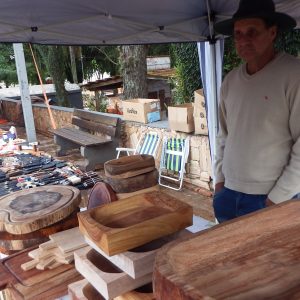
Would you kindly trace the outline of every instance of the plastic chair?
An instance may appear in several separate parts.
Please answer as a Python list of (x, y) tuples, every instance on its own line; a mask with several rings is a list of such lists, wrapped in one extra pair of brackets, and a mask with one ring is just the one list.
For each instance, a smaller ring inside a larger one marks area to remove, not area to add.
[[(182, 187), (183, 179), (185, 171), (185, 165), (187, 161), (189, 153), (189, 138), (184, 139), (178, 138), (165, 138), (163, 142), (161, 158), (159, 172), (159, 185), (175, 190), (180, 190)], [(175, 183), (175, 187), (167, 183), (167, 180), (161, 180), (163, 179), (167, 179), (171, 181)], [(167, 175), (172, 172), (172, 176)]]
[(119, 158), (121, 152), (126, 152), (128, 156), (129, 155), (140, 154), (148, 154), (154, 156), (152, 157), (156, 157), (157, 152), (160, 141), (161, 140), (157, 132), (152, 132), (152, 131), (146, 133), (142, 135), (137, 144), (136, 148), (116, 148), (117, 154), (117, 158)]

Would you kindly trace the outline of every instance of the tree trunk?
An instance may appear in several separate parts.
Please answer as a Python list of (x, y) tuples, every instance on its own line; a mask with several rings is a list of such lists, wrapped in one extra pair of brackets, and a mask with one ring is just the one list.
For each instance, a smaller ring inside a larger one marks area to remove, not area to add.
[(63, 50), (61, 46), (49, 46), (48, 59), (49, 66), (49, 70), (54, 82), (58, 104), (62, 106), (69, 107), (70, 105), (67, 94), (64, 84), (66, 78), (64, 65), (65, 65), (63, 53)]
[(134, 46), (121, 46), (121, 68), (123, 79), (123, 83), (124, 91), (123, 93), (124, 99), (139, 98), (148, 98), (147, 77), (147, 69), (146, 60), (147, 50), (147, 46), (143, 45), (138, 45)]
[(75, 51), (75, 47), (73, 46), (69, 46), (70, 59), (71, 63), (71, 67), (73, 82), (77, 84), (78, 84), (77, 70), (76, 65)]

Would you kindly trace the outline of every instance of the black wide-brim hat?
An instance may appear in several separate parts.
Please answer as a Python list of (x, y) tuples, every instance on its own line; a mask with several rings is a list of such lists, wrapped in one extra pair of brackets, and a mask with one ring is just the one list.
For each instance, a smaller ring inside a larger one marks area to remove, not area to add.
[(280, 30), (284, 31), (292, 29), (297, 25), (296, 21), (290, 16), (286, 14), (282, 13), (276, 12), (274, 2), (271, 0), (241, 0), (238, 9), (231, 19), (226, 20), (219, 22), (215, 24), (215, 31), (224, 35), (232, 35), (234, 26), (234, 23), (238, 20), (252, 18), (260, 18), (268, 20), (272, 22), (277, 25)]

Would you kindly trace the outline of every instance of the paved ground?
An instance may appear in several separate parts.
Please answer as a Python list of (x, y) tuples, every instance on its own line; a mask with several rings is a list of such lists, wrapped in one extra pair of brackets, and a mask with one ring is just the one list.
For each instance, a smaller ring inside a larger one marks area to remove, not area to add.
[[(180, 191), (176, 191), (169, 189), (161, 187), (162, 190), (178, 199), (187, 203), (194, 207), (194, 214), (210, 221), (214, 221), (214, 216), (212, 206), (212, 198), (204, 196), (196, 192), (186, 188), (184, 188)], [(53, 138), (47, 137), (41, 134), (37, 134), (37, 139), (39, 143), (39, 150), (44, 151), (55, 157), (56, 147), (53, 142)], [(60, 159), (72, 162), (75, 165), (80, 165), (83, 160), (79, 152), (78, 151), (74, 151), (67, 156), (62, 157), (58, 158)], [(25, 129), (22, 127), (17, 127), (18, 138), (23, 138), (26, 136)]]

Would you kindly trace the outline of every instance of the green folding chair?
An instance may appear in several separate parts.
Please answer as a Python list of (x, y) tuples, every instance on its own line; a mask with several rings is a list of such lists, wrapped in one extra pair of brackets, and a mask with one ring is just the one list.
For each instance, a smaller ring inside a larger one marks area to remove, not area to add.
[[(161, 157), (159, 172), (159, 185), (167, 187), (171, 189), (178, 190), (182, 188), (184, 174), (185, 172), (185, 165), (187, 161), (189, 152), (189, 138), (184, 139), (180, 138), (164, 138)], [(173, 185), (169, 184), (168, 180), (174, 183)]]
[(119, 158), (121, 152), (126, 152), (128, 156), (129, 155), (140, 154), (148, 154), (153, 156), (156, 157), (158, 148), (159, 145), (161, 140), (160, 137), (157, 132), (154, 132), (150, 131), (141, 136), (136, 147), (137, 148), (116, 148), (117, 154), (117, 158)]

